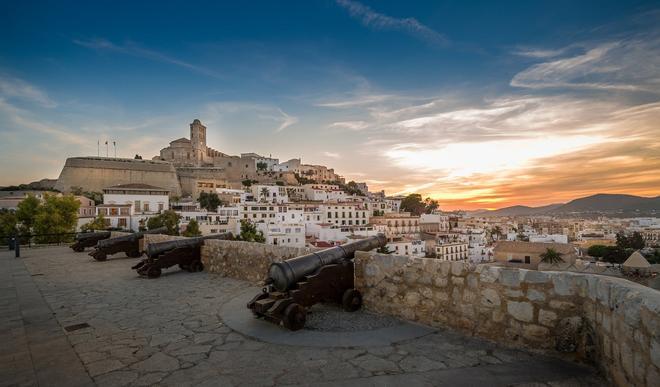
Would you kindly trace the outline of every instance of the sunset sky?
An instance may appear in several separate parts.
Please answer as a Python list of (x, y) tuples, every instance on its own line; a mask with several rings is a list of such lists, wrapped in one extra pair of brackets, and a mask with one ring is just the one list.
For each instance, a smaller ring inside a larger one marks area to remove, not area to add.
[(67, 157), (97, 155), (97, 141), (117, 141), (117, 156), (152, 158), (173, 139), (188, 135), (188, 124), (198, 117), (207, 127), (208, 145), (225, 153), (256, 152), (285, 160), (300, 156), (304, 163), (327, 164), (349, 180), (366, 181), (372, 190), (385, 189), (388, 194), (415, 192), (438, 199), (443, 209), (499, 208), (515, 204), (543, 205), (601, 192), (660, 196), (660, 8), (657, 1), (617, 1), (477, 2), (450, 1), (406, 2), (320, 0), (283, 2), (152, 2), (1, 2), (0, 11), (0, 186), (57, 177)]

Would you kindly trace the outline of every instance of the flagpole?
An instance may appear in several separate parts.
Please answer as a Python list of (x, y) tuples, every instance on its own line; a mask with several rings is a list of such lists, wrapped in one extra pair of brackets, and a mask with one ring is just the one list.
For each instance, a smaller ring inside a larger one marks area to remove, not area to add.
[(108, 142), (106, 139), (105, 143), (106, 147), (106, 157), (110, 157), (108, 155)]
[(100, 157), (100, 140), (97, 139), (97, 157)]
[(115, 158), (117, 157), (116, 150), (116, 141), (113, 141), (114, 152), (114, 156)]

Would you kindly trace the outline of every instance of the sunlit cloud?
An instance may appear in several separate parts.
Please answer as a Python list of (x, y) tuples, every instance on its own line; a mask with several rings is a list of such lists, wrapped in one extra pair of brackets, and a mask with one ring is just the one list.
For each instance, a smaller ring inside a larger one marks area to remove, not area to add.
[(342, 156), (338, 153), (329, 152), (325, 151), (327, 152), (323, 152), (323, 155), (330, 158), (334, 158), (336, 159), (341, 157)]

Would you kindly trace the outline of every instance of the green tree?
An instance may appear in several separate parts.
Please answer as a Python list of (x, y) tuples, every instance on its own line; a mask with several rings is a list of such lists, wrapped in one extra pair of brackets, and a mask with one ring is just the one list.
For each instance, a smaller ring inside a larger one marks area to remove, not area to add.
[(16, 216), (17, 220), (20, 224), (19, 226), (19, 230), (21, 234), (29, 234), (32, 232), (36, 217), (37, 217), (41, 204), (40, 200), (33, 195), (28, 195), (28, 197), (23, 200), (18, 204), (16, 212)]
[(588, 248), (587, 253), (589, 256), (599, 258), (603, 258), (607, 251), (607, 246), (603, 245), (593, 245)]
[(256, 226), (247, 220), (243, 219), (241, 222), (240, 233), (237, 239), (242, 241), (264, 243), (266, 241), (262, 231), (257, 230)]
[(551, 264), (562, 263), (564, 262), (564, 259), (562, 258), (563, 254), (557, 251), (553, 248), (547, 248), (545, 252), (540, 255), (541, 261), (543, 263)]
[(242, 181), (242, 185), (246, 187), (250, 187), (253, 183), (253, 181), (249, 179), (247, 179)]
[(182, 235), (188, 237), (194, 237), (201, 236), (201, 231), (200, 231), (198, 222), (194, 219), (191, 219), (187, 226), (185, 230)]
[(261, 162), (257, 162), (256, 166), (258, 171), (266, 171), (268, 167), (267, 163), (265, 162), (259, 161)]
[(260, 196), (262, 197), (264, 202), (266, 202), (268, 201), (269, 191), (267, 187), (263, 187), (260, 192)]
[(502, 235), (503, 235), (503, 231), (501, 227), (498, 225), (492, 229), (491, 234), (495, 236), (496, 238), (495, 240), (499, 241)]
[(7, 245), (9, 241), (9, 237), (16, 234), (17, 230), (17, 223), (18, 223), (15, 212), (4, 209), (0, 209), (0, 236), (2, 236), (0, 239), (0, 245)]
[(177, 213), (172, 210), (166, 210), (159, 214), (149, 218), (147, 222), (147, 228), (150, 230), (156, 229), (162, 227), (166, 227), (168, 235), (179, 235), (179, 225), (180, 217)]
[(602, 261), (610, 263), (621, 264), (629, 257), (633, 250), (627, 250), (619, 246), (607, 246), (604, 254), (602, 258)]
[(99, 214), (94, 220), (89, 222), (85, 224), (80, 227), (81, 231), (85, 231), (104, 230), (107, 228), (105, 220), (103, 214)]
[(211, 212), (217, 211), (218, 206), (221, 206), (222, 202), (217, 193), (213, 192), (209, 193), (203, 192), (199, 196), (199, 202), (201, 207)]
[[(75, 233), (78, 216), (78, 211), (80, 204), (73, 195), (67, 195), (59, 197), (55, 195), (47, 195), (44, 196), (43, 203), (38, 208), (37, 214), (34, 220), (33, 231), (34, 234), (56, 234)], [(68, 242), (73, 240), (73, 235), (44, 235), (36, 237), (36, 243), (51, 243)]]
[(424, 203), (420, 194), (410, 194), (403, 199), (400, 205), (400, 208), (402, 211), (409, 212), (413, 215), (418, 216), (424, 213), (426, 208), (425, 203)]

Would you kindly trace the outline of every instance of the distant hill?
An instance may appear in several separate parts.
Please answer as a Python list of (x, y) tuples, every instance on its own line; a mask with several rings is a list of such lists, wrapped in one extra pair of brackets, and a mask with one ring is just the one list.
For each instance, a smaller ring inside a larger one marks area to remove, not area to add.
[(649, 198), (630, 195), (614, 194), (598, 194), (573, 200), (553, 210), (556, 213), (582, 213), (586, 212), (595, 213), (617, 213), (615, 212), (628, 213), (641, 212), (646, 213), (651, 212), (660, 213), (660, 196)]
[(531, 207), (518, 205), (491, 211), (481, 211), (473, 214), (480, 216), (523, 216), (546, 215), (593, 214), (597, 214), (625, 216), (655, 216), (660, 215), (660, 196), (647, 198), (632, 195), (614, 194), (598, 194), (590, 196), (576, 199), (564, 204), (553, 204), (540, 207)]
[(538, 207), (532, 207), (519, 205), (508, 207), (503, 208), (496, 210), (489, 211), (487, 210), (476, 214), (482, 216), (524, 216), (541, 215), (546, 214), (564, 205), (563, 203), (559, 203)]

